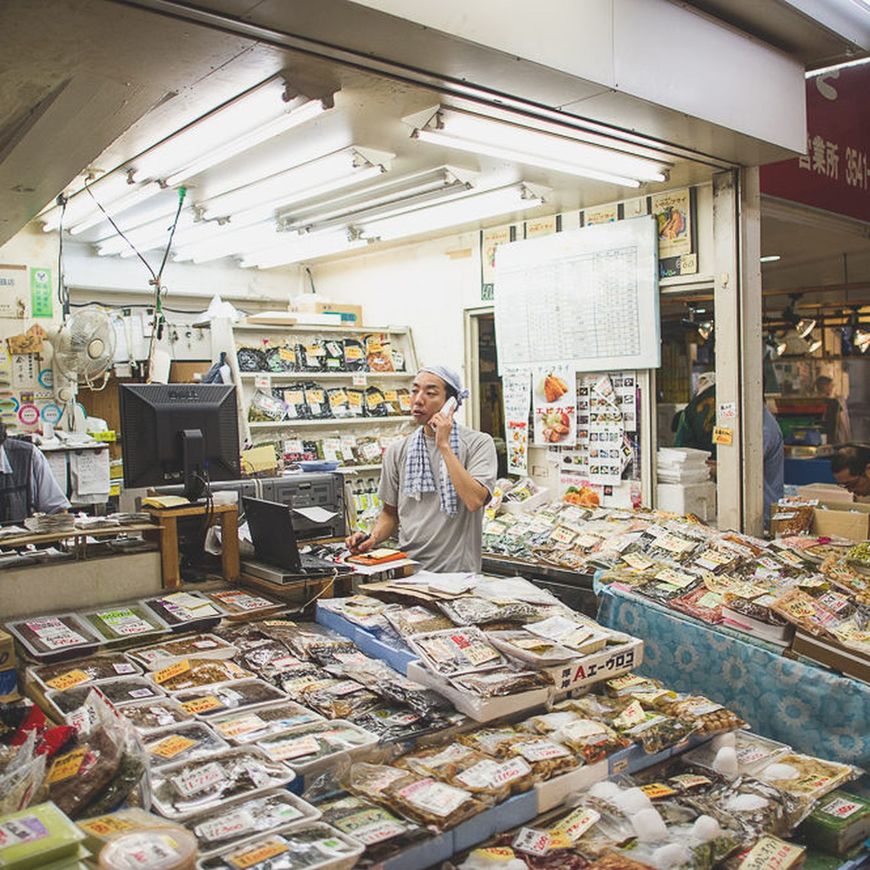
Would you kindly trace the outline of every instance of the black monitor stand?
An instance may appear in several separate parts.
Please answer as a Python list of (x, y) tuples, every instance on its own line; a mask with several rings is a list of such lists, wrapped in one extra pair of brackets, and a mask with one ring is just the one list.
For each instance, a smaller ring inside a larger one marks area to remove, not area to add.
[(183, 494), (190, 502), (195, 502), (202, 497), (206, 489), (206, 483), (204, 473), (205, 450), (202, 430), (196, 429), (186, 429), (181, 432), (184, 473), (184, 490)]

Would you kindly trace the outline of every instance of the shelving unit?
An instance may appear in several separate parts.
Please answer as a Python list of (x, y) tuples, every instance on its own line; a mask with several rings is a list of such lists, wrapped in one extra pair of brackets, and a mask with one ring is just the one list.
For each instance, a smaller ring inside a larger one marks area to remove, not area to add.
[(387, 417), (359, 417), (293, 420), (277, 421), (258, 421), (248, 422), (248, 428), (253, 429), (269, 429), (282, 428), (295, 429), (300, 427), (307, 428), (329, 428), (333, 426), (364, 425), (386, 425), (408, 424), (408, 418), (403, 416), (391, 416)]

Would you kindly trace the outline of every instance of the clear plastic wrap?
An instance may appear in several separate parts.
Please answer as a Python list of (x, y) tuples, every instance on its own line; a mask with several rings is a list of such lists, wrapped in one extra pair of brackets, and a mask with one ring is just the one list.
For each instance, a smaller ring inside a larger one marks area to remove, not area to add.
[(501, 758), (507, 757), (510, 753), (510, 746), (523, 736), (513, 728), (508, 726), (493, 728), (481, 728), (459, 737), (459, 742), (489, 756)]
[(697, 730), (693, 723), (672, 717), (642, 710), (639, 703), (635, 701), (610, 723), (621, 735), (639, 743), (647, 754), (654, 754), (677, 745), (685, 740)]
[(185, 690), (176, 693), (175, 697), (185, 710), (197, 716), (209, 717), (221, 713), (241, 708), (267, 704), (286, 700), (284, 693), (270, 684), (258, 679), (251, 679), (210, 686), (202, 688)]
[(47, 700), (64, 717), (84, 704), (90, 691), (95, 687), (112, 705), (120, 705), (146, 699), (164, 697), (164, 694), (160, 688), (142, 677), (120, 677), (92, 685), (86, 684), (63, 691), (50, 690), (46, 695)]
[(323, 717), (305, 707), (292, 701), (279, 703), (249, 711), (242, 711), (227, 715), (216, 716), (209, 723), (221, 737), (237, 745), (252, 743), (269, 736), (301, 726), (323, 721)]
[(505, 667), (508, 663), (504, 656), (490, 644), (481, 630), (473, 626), (467, 626), (432, 632), (421, 633), (409, 638), (410, 644), (421, 656), (429, 669), (440, 675), (450, 677), (473, 672)]
[(301, 691), (300, 702), (329, 719), (344, 719), (358, 715), (378, 705), (379, 697), (354, 680), (350, 679), (330, 679), (316, 682)]
[(193, 722), (180, 725), (175, 728), (170, 728), (146, 739), (144, 748), (149, 755), (151, 767), (159, 767), (167, 764), (185, 762), (206, 757), (229, 748), (227, 743), (205, 724), (198, 722)]
[(259, 739), (258, 745), (272, 760), (285, 762), (293, 767), (305, 766), (332, 755), (357, 749), (377, 743), (376, 736), (353, 724), (342, 720), (315, 723)]
[(662, 701), (657, 708), (668, 715), (693, 723), (697, 734), (710, 735), (749, 727), (737, 714), (703, 696), (693, 695), (684, 697), (674, 701)]
[(519, 601), (498, 601), (471, 595), (437, 603), (439, 608), (455, 625), (481, 625), (489, 623), (504, 622), (524, 623), (535, 620), (538, 616), (538, 608), (531, 604)]
[(851, 766), (793, 752), (789, 752), (779, 757), (773, 762), (759, 770), (757, 778), (805, 802), (813, 802), (844, 783), (858, 776), (858, 772)]
[(451, 628), (453, 624), (449, 618), (420, 605), (410, 606), (393, 605), (384, 610), (383, 615), (399, 636), (406, 639), (412, 635), (427, 632), (434, 632)]
[(137, 730), (140, 734), (144, 734), (171, 727), (194, 720), (192, 714), (188, 712), (174, 699), (166, 697), (161, 697), (118, 707), (118, 713), (126, 718)]
[(575, 768), (581, 763), (578, 758), (570, 748), (547, 737), (528, 735), (520, 735), (517, 739), (507, 744), (503, 749), (503, 754), (523, 758), (531, 767), (536, 781), (545, 781)]
[(126, 658), (147, 670), (157, 670), (174, 660), (182, 658), (196, 658), (225, 659), (232, 658), (237, 652), (236, 647), (214, 634), (198, 634), (187, 637), (170, 638), (163, 642), (127, 651)]
[(482, 698), (497, 697), (514, 694), (545, 688), (550, 685), (550, 679), (540, 672), (524, 670), (503, 669), (486, 671), (481, 673), (469, 673), (450, 678), (450, 682), (457, 688), (470, 692)]
[(124, 676), (138, 676), (143, 672), (138, 666), (129, 662), (123, 654), (111, 653), (76, 660), (73, 664), (65, 663), (38, 666), (33, 669), (32, 674), (45, 688), (58, 690)]
[(569, 661), (577, 657), (576, 652), (560, 645), (554, 641), (543, 638), (520, 628), (503, 630), (487, 631), (487, 637), (495, 647), (505, 654), (538, 668), (544, 668)]
[(568, 747), (587, 764), (593, 764), (630, 745), (632, 741), (620, 735), (603, 723), (579, 717), (574, 721), (563, 725), (551, 733), (553, 740)]
[(208, 659), (184, 659), (164, 669), (152, 672), (151, 676), (155, 683), (165, 691), (173, 693), (189, 689), (203, 688), (218, 683), (253, 678), (254, 674), (236, 665), (233, 661)]

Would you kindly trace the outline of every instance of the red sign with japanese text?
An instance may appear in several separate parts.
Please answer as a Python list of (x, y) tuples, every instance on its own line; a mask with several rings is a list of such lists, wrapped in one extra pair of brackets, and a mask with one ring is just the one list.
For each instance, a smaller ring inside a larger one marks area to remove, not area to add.
[(760, 167), (761, 193), (801, 203), (832, 212), (870, 222), (870, 98), (870, 63), (808, 78), (806, 85), (807, 111), (807, 152), (805, 156)]

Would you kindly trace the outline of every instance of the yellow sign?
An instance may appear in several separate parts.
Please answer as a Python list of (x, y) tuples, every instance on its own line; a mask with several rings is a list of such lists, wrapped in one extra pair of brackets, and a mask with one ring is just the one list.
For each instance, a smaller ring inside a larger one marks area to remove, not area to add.
[(189, 660), (185, 659), (172, 665), (157, 671), (152, 675), (156, 683), (161, 684), (191, 669)]
[(81, 767), (88, 749), (81, 747), (57, 758), (53, 763), (47, 775), (46, 782), (50, 784), (63, 781), (76, 775)]
[(223, 704), (218, 698), (212, 695), (208, 695), (182, 703), (182, 706), (188, 713), (195, 714), (203, 713), (210, 710), (221, 708)]
[(289, 848), (286, 842), (279, 838), (275, 837), (256, 847), (237, 852), (227, 856), (228, 860), (234, 865), (242, 870), (252, 867), (269, 859), (288, 852)]
[(713, 442), (718, 445), (729, 446), (733, 445), (733, 429), (726, 427), (716, 426), (713, 431)]
[(170, 759), (192, 747), (197, 745), (198, 741), (187, 738), (177, 734), (172, 734), (151, 747), (149, 751), (153, 754), (166, 759)]
[(62, 674), (57, 677), (47, 681), (47, 685), (54, 689), (61, 690), (66, 690), (87, 682), (91, 679), (87, 673), (80, 669), (75, 669)]

